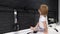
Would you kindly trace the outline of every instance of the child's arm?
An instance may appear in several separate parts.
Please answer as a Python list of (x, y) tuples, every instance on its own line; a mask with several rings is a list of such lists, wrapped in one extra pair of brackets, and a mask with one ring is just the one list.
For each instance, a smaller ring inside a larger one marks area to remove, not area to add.
[(31, 26), (30, 28), (32, 29), (30, 30), (37, 31), (38, 26), (39, 28), (39, 23), (36, 23), (38, 24), (34, 27)]
[(48, 30), (46, 21), (45, 20), (43, 24), (44, 26), (44, 34), (48, 34)]

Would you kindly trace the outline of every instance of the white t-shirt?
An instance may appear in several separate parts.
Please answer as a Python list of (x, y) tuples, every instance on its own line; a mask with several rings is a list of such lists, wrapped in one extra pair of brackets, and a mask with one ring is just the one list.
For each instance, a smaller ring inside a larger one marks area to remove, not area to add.
[[(40, 30), (44, 30), (44, 24), (43, 24), (45, 20), (47, 25), (48, 25), (47, 16), (45, 17), (43, 15), (40, 15), (40, 18), (39, 18), (39, 28)], [(47, 26), (47, 27), (49, 27)]]
[(42, 15), (40, 15), (39, 22), (39, 26), (40, 28), (44, 28), (43, 24), (45, 20), (45, 17)]

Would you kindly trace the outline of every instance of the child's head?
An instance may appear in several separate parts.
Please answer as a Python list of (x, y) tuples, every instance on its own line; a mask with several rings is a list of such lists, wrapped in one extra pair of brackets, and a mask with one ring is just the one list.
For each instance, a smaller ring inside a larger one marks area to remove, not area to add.
[(42, 15), (47, 15), (48, 13), (48, 6), (46, 4), (42, 4), (39, 9), (39, 14), (41, 12)]

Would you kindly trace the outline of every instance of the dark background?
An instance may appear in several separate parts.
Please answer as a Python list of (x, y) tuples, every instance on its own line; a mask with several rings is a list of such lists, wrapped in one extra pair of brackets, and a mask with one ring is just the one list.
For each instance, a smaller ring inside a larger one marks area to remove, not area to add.
[(58, 21), (58, 0), (0, 0), (0, 7), (4, 7), (16, 9), (38, 9), (42, 3), (46, 3), (48, 5), (49, 9), (49, 17), (51, 17), (50, 14), (50, 12), (53, 16), (54, 14), (55, 19), (56, 17)]

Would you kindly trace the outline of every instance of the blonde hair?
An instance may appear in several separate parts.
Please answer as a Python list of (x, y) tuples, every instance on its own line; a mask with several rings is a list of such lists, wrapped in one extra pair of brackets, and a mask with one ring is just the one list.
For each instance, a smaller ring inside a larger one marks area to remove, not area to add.
[[(41, 4), (39, 9), (42, 14), (43, 15), (47, 15), (48, 13), (48, 6), (46, 4), (42, 4), (42, 6)], [(45, 9), (44, 10), (44, 8), (45, 8)]]

